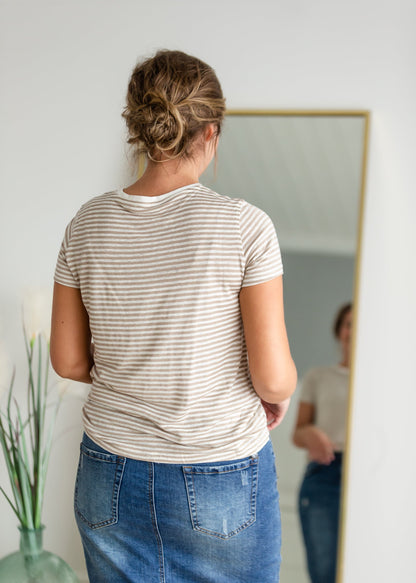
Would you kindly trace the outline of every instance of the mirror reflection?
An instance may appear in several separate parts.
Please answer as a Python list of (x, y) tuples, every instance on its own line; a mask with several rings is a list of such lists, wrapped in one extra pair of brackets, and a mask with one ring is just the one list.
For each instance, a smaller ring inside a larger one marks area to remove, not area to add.
[[(311, 447), (299, 437), (299, 425), (313, 425), (322, 412), (310, 396), (311, 389), (307, 387), (310, 371), (323, 370), (338, 371), (339, 367), (346, 364), (339, 337), (334, 338), (332, 330), (336, 312), (353, 300), (354, 275), (357, 250), (358, 221), (363, 187), (365, 140), (368, 118), (366, 112), (310, 112), (306, 113), (276, 112), (229, 112), (220, 142), (216, 165), (211, 165), (201, 181), (215, 191), (243, 198), (267, 212), (275, 224), (281, 248), (284, 268), (285, 317), (293, 356), (298, 369), (299, 383), (288, 414), (282, 425), (272, 432), (272, 440), (275, 448), (281, 507), (283, 533), (281, 583), (319, 583), (322, 569), (313, 570), (312, 563), (336, 562), (336, 551), (323, 549), (325, 559), (307, 556), (298, 507), (302, 500), (299, 491), (311, 459)], [(336, 414), (345, 419), (349, 390), (348, 366), (344, 366), (344, 379), (340, 391), (345, 393), (344, 411)], [(345, 444), (337, 442), (333, 448), (339, 461)], [(333, 533), (327, 537), (332, 543), (332, 549), (337, 548)], [(304, 505), (310, 502), (310, 497), (303, 496)], [(336, 415), (329, 411), (329, 419)], [(293, 436), (299, 447), (294, 446)]]

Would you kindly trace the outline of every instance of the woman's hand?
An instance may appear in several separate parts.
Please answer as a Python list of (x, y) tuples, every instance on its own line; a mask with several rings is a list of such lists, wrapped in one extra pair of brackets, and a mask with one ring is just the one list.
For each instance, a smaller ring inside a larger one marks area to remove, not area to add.
[(334, 446), (327, 434), (315, 425), (315, 409), (314, 405), (302, 401), (299, 403), (298, 416), (293, 437), (294, 445), (307, 449), (311, 461), (315, 461), (322, 464), (328, 465), (335, 459), (334, 450)]
[(267, 426), (269, 431), (273, 429), (279, 425), (282, 421), (289, 407), (290, 401), (290, 397), (280, 403), (276, 404), (268, 403), (262, 400), (261, 402), (266, 413), (267, 421)]
[(311, 425), (302, 428), (304, 441), (309, 454), (310, 461), (315, 461), (321, 464), (329, 465), (335, 458), (334, 451), (334, 446), (325, 432), (315, 426)]

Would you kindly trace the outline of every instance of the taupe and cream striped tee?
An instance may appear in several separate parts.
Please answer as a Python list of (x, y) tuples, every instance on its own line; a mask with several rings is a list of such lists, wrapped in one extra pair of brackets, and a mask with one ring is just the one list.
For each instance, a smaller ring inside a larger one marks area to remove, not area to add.
[(282, 274), (281, 256), (274, 226), (266, 213), (242, 200), (220, 195), (197, 183), (159, 196), (149, 197), (130, 195), (119, 189), (94, 198), (84, 204), (67, 227), (57, 262), (55, 280), (62, 285), (79, 288), (88, 314), (94, 345), (94, 366), (92, 370), (92, 386), (83, 409), (84, 430), (100, 446), (117, 454), (140, 460), (171, 463), (191, 463), (232, 460), (256, 454), (269, 439), (263, 408), (250, 380), (239, 302), (240, 289), (270, 280)]

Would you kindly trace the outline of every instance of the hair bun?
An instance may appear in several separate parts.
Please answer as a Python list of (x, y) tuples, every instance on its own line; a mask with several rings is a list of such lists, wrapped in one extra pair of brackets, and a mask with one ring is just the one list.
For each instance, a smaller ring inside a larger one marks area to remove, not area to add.
[(149, 149), (153, 147), (162, 152), (168, 152), (174, 149), (181, 140), (184, 132), (184, 124), (177, 106), (170, 102), (167, 97), (154, 90), (150, 90), (144, 95), (143, 116), (143, 126), (142, 126), (144, 141), (147, 145)]
[(136, 66), (129, 83), (126, 106), (123, 113), (130, 134), (129, 143), (135, 145), (139, 152), (144, 151), (153, 159), (162, 153), (169, 158), (190, 155), (196, 135), (209, 123), (216, 123), (219, 131), (225, 112), (225, 103), (219, 82), (213, 70), (202, 61), (178, 51), (160, 51), (152, 58)]

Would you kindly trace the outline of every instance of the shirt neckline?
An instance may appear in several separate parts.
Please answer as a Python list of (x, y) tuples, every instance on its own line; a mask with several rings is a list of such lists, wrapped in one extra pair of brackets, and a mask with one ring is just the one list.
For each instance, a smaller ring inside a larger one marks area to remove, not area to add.
[(183, 186), (168, 192), (158, 195), (143, 195), (129, 194), (125, 192), (122, 187), (116, 189), (116, 192), (119, 197), (130, 202), (137, 202), (145, 204), (150, 206), (166, 200), (172, 197), (180, 192), (195, 186), (199, 186), (201, 184), (198, 182)]

